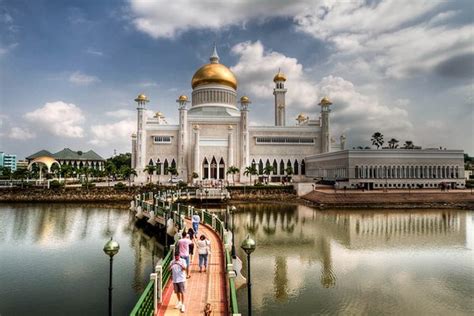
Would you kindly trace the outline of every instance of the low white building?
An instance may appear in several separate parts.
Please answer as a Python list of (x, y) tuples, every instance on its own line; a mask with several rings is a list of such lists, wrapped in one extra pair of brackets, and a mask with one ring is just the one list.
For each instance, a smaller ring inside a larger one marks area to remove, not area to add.
[(370, 150), (345, 150), (314, 155), (306, 158), (306, 176), (318, 180), (325, 180), (331, 183), (337, 183), (338, 187), (375, 189), (384, 188), (436, 188), (442, 185), (448, 185), (452, 188), (465, 188), (464, 167), (464, 158), (462, 150), (416, 149), (388, 149)]

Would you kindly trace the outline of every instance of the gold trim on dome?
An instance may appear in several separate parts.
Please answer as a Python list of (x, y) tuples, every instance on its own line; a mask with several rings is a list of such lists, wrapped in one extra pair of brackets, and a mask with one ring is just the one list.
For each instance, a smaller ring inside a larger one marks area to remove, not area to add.
[(146, 95), (142, 94), (139, 94), (135, 100), (133, 101), (140, 102), (147, 102), (149, 101)]
[(234, 89), (237, 89), (237, 80), (235, 76), (229, 68), (224, 65), (217, 63), (211, 63), (203, 66), (197, 70), (192, 79), (191, 85), (193, 89), (200, 85), (209, 84), (220, 84), (228, 86)]
[(281, 81), (286, 81), (287, 79), (285, 75), (279, 70), (277, 74), (275, 75), (273, 80), (274, 82)]
[(181, 95), (180, 97), (179, 95), (178, 101), (187, 101), (188, 100), (187, 96), (183, 95)]
[(326, 96), (322, 98), (319, 104), (320, 105), (332, 105), (332, 103), (328, 97)]
[(240, 99), (240, 103), (251, 103), (249, 97), (245, 96), (242, 96)]

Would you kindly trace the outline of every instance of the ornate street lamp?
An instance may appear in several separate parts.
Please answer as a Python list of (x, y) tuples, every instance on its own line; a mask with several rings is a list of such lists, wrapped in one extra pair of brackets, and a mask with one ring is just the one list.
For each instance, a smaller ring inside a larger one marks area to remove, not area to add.
[(111, 238), (105, 245), (103, 249), (104, 253), (108, 255), (110, 258), (109, 282), (109, 297), (108, 304), (109, 316), (112, 316), (112, 282), (113, 260), (113, 256), (117, 254), (119, 251), (120, 247), (118, 243), (119, 242), (114, 241), (111, 236)]
[(234, 219), (235, 211), (238, 209), (234, 206), (231, 206), (230, 210), (231, 216), (231, 224), (232, 242), (231, 255), (234, 260), (236, 257), (235, 247), (234, 230)]
[(251, 316), (252, 312), (251, 303), (251, 271), (250, 262), (251, 262), (250, 258), (251, 254), (256, 248), (256, 243), (252, 238), (251, 240), (250, 235), (247, 235), (246, 239), (242, 242), (241, 247), (246, 253), (247, 255), (248, 278), (247, 282), (248, 288), (248, 315)]

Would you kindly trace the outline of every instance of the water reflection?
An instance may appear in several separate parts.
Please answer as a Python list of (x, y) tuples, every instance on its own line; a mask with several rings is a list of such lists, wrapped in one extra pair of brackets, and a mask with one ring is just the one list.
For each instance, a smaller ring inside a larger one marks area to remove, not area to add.
[[(152, 267), (164, 255), (155, 237), (151, 237), (135, 225), (133, 216), (126, 209), (108, 208), (97, 206), (59, 205), (37, 204), (31, 205), (0, 206), (0, 264), (1, 268), (0, 273), (0, 314), (27, 314), (27, 306), (22, 305), (22, 297), (27, 296), (39, 314), (50, 314), (53, 306), (57, 315), (73, 314), (101, 314), (106, 311), (106, 294), (108, 261), (102, 251), (103, 244), (111, 236), (120, 242), (121, 249), (114, 261), (114, 300), (117, 304), (116, 311), (121, 314), (127, 314), (148, 282)], [(42, 280), (36, 277), (27, 281), (17, 277), (25, 271), (30, 271), (37, 275), (41, 275)], [(73, 294), (76, 290), (84, 293), (79, 296)], [(53, 302), (49, 302), (45, 297), (55, 298)], [(77, 312), (73, 310), (72, 306), (78, 306)], [(85, 311), (81, 304), (88, 305)]]
[[(394, 273), (415, 273), (421, 263), (429, 259), (429, 278), (445, 279), (444, 274), (464, 274), (466, 282), (474, 281), (472, 265), (472, 249), (468, 249), (468, 225), (472, 220), (472, 212), (446, 210), (434, 211), (430, 210), (410, 212), (402, 211), (321, 211), (303, 206), (261, 205), (246, 205), (239, 206), (240, 211), (235, 218), (236, 243), (240, 243), (248, 232), (257, 240), (258, 247), (253, 256), (253, 267), (255, 278), (254, 299), (261, 314), (284, 314), (277, 306), (290, 306), (297, 301), (301, 303), (301, 297), (306, 291), (317, 290), (328, 295), (324, 290), (334, 289), (336, 295), (330, 295), (330, 300), (345, 300), (344, 296), (350, 292), (350, 303), (341, 301), (339, 307), (330, 307), (329, 311), (347, 312), (347, 304), (362, 304), (358, 286), (363, 287), (370, 283), (372, 287), (384, 286), (383, 281), (391, 275), (378, 275), (379, 271), (390, 269)], [(461, 265), (461, 271), (431, 271), (433, 265), (437, 268), (442, 270), (453, 265)], [(455, 251), (455, 255), (461, 255), (459, 262), (454, 262), (444, 256), (447, 251)], [(462, 301), (469, 297), (469, 292), (461, 290), (460, 292), (446, 294), (446, 297), (458, 295)], [(328, 307), (322, 302), (312, 302), (323, 310)], [(346, 284), (356, 277), (353, 273), (357, 273), (357, 284)], [(244, 258), (245, 254), (239, 248), (239, 257)], [(247, 303), (240, 292), (241, 303)], [(296, 305), (293, 310), (305, 312)], [(441, 263), (444, 267), (436, 267), (437, 263)], [(317, 279), (319, 287), (313, 283)], [(393, 287), (390, 291), (397, 292)], [(470, 291), (473, 286), (467, 286)], [(358, 301), (355, 296), (360, 296)], [(246, 268), (244, 260), (244, 272)]]

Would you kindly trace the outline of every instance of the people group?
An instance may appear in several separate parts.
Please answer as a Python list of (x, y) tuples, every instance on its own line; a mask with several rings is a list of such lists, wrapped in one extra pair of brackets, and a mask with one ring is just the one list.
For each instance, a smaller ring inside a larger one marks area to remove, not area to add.
[(178, 300), (176, 307), (178, 309), (183, 313), (185, 313), (184, 296), (186, 285), (186, 280), (191, 277), (190, 265), (194, 259), (195, 249), (196, 249), (199, 256), (199, 273), (207, 272), (208, 262), (208, 258), (210, 254), (210, 242), (205, 234), (198, 234), (200, 219), (199, 215), (196, 212), (192, 217), (192, 226), (187, 231), (183, 230), (176, 246), (174, 259), (170, 265), (170, 269), (172, 273), (172, 278), (174, 290), (177, 296)]

